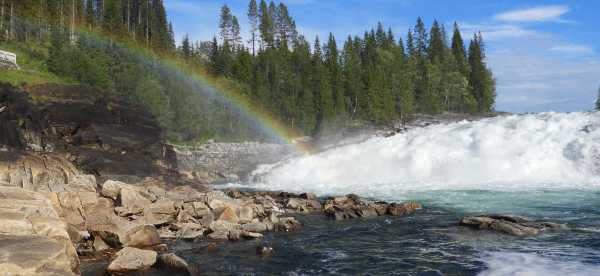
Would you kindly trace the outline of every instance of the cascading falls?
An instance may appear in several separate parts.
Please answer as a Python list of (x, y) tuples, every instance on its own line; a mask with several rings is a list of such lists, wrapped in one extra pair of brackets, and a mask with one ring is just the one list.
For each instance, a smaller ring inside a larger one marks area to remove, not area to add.
[(510, 191), (542, 189), (600, 189), (600, 113), (551, 113), (500, 116), (473, 121), (464, 121), (413, 129), (391, 137), (375, 137), (361, 143), (343, 146), (313, 155), (300, 157), (277, 164), (261, 167), (254, 172), (258, 180), (254, 185), (258, 188), (273, 190), (278, 189), (289, 191), (310, 191), (322, 195), (354, 193), (375, 198), (388, 199), (409, 191), (454, 190), (506, 190)]

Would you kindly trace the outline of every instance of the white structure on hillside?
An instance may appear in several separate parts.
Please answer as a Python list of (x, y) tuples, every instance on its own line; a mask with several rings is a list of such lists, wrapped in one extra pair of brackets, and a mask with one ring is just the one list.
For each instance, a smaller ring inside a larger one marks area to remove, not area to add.
[(9, 52), (0, 50), (0, 68), (16, 69), (20, 69), (17, 63), (17, 58), (16, 54)]

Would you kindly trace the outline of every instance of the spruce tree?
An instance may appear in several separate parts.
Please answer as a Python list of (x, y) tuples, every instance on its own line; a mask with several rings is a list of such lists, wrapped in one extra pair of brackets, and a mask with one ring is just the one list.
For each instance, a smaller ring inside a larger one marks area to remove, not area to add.
[(465, 77), (468, 76), (468, 66), (466, 52), (464, 42), (461, 35), (458, 24), (454, 23), (453, 33), (452, 40), (452, 44), (451, 48), (454, 59), (456, 63), (457, 68)]
[(256, 0), (251, 0), (249, 4), (247, 15), (249, 20), (250, 26), (250, 42), (252, 46), (252, 55), (255, 55), (256, 53), (255, 47), (257, 38), (258, 24), (258, 9), (257, 5)]

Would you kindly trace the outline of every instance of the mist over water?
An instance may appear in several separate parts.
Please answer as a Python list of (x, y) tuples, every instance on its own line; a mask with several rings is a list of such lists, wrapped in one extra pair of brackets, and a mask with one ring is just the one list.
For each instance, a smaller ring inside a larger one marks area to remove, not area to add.
[[(507, 275), (600, 275), (600, 165), (600, 113), (591, 113), (547, 113), (503, 116), (475, 121), (464, 121), (412, 129), (388, 138), (374, 137), (360, 143), (345, 145), (316, 154), (284, 161), (277, 164), (260, 166), (253, 174), (255, 181), (247, 184), (256, 189), (313, 192), (320, 196), (354, 193), (371, 199), (392, 201), (417, 200), (424, 204), (424, 211), (414, 216), (393, 221), (386, 232), (374, 231), (372, 238), (365, 244), (378, 244), (373, 252), (365, 252), (364, 245), (355, 246), (351, 240), (339, 245), (341, 237), (321, 241), (325, 251), (354, 250), (357, 258), (369, 257), (387, 259), (378, 252), (394, 252), (403, 258), (395, 262), (376, 261), (373, 268), (378, 274), (388, 270), (397, 273), (409, 273)], [(463, 216), (487, 213), (513, 214), (530, 218), (568, 224), (577, 230), (561, 232), (550, 232), (524, 239), (500, 234), (465, 229), (457, 225)], [(377, 222), (356, 222), (345, 228), (360, 233), (361, 223), (377, 224)], [(343, 261), (335, 261), (331, 264), (337, 268), (348, 268)], [(416, 244), (412, 250), (400, 251), (395, 243), (410, 248)], [(366, 239), (359, 234), (348, 239)], [(437, 260), (432, 263), (421, 263), (421, 260)], [(329, 230), (314, 235), (325, 235)]]
[(343, 146), (317, 154), (286, 161), (279, 164), (263, 166), (253, 173), (260, 179), (254, 185), (261, 188), (300, 191), (310, 191), (322, 195), (355, 193), (379, 199), (404, 199), (407, 192), (439, 190), (484, 190), (509, 191), (547, 189), (600, 189), (600, 113), (543, 113), (539, 114), (504, 116), (473, 121), (465, 121), (413, 129), (391, 137), (375, 137), (361, 143)]

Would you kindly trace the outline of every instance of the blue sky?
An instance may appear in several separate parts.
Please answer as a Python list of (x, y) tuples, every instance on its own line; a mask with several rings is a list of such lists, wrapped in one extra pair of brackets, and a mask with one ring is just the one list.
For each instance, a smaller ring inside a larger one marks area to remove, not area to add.
[[(497, 80), (497, 110), (516, 112), (564, 111), (582, 111), (591, 109), (600, 85), (600, 18), (600, 1), (590, 0), (573, 1), (461, 0), (446, 1), (435, 0), (284, 0), (296, 22), (299, 31), (312, 40), (317, 35), (323, 39), (330, 32), (334, 33), (339, 42), (349, 35), (361, 34), (381, 21), (387, 27), (391, 27), (398, 37), (404, 37), (408, 29), (413, 26), (417, 16), (422, 16), (428, 25), (435, 19), (449, 27), (455, 21), (460, 24), (464, 39), (471, 37), (473, 32), (481, 31), (486, 42), (488, 62)], [(246, 16), (247, 0), (164, 0), (170, 19), (173, 23), (178, 40), (187, 33), (194, 40), (207, 40), (217, 33), (219, 10), (223, 4), (228, 4), (241, 22), (243, 33), (248, 30)]]

